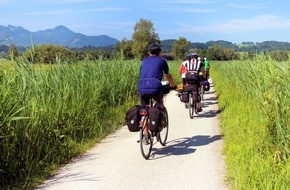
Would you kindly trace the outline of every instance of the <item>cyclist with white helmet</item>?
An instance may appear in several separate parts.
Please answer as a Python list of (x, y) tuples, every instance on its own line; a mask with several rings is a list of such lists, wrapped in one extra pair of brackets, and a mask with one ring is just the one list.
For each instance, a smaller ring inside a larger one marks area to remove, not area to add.
[[(190, 85), (194, 87), (196, 94), (198, 94), (198, 100), (200, 100), (199, 92), (198, 91), (200, 87), (200, 82), (201, 84), (202, 77), (199, 76), (199, 72), (202, 72), (204, 78), (205, 76), (205, 74), (203, 68), (203, 64), (199, 58), (198, 54), (194, 52), (194, 53), (191, 54), (192, 58), (191, 62), (188, 64), (186, 64), (187, 72), (195, 72), (196, 74), (196, 78), (195, 82), (189, 82), (189, 80), (186, 76), (186, 85), (185, 87)], [(197, 104), (197, 112), (201, 112), (202, 110), (201, 106), (201, 102), (199, 101)]]

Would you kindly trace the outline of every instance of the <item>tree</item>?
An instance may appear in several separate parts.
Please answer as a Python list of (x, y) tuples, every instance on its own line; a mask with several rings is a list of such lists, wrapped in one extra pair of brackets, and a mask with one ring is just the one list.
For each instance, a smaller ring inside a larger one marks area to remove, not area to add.
[(172, 55), (176, 58), (174, 59), (183, 59), (185, 55), (188, 51), (188, 48), (190, 43), (186, 38), (182, 37), (179, 38), (179, 39), (175, 41), (172, 48), (172, 53), (171, 51)]
[(61, 63), (72, 63), (76, 62), (76, 57), (74, 53), (68, 49), (64, 47), (60, 46), (50, 45), (40, 45), (31, 48), (24, 52), (23, 56), (25, 59), (26, 60), (31, 63), (46, 63), (50, 64)]
[(122, 39), (121, 42), (117, 43), (115, 48), (118, 53), (119, 53), (118, 55), (121, 60), (130, 59), (132, 59), (134, 56), (132, 52), (133, 41), (132, 40)]
[(232, 51), (234, 50), (230, 48), (226, 48), (223, 50), (224, 54), (223, 52), (224, 56), (224, 59), (222, 60), (232, 60), (237, 59), (237, 57), (234, 51)]
[(141, 59), (146, 56), (148, 52), (147, 49), (150, 43), (157, 42), (155, 43), (160, 43), (160, 41), (158, 35), (155, 31), (153, 24), (150, 20), (140, 19), (140, 20), (134, 27), (134, 32), (132, 36), (133, 43), (132, 46), (132, 52), (135, 58)]
[(206, 57), (211, 60), (223, 60), (224, 54), (223, 49), (218, 45), (214, 45), (212, 46), (207, 50)]

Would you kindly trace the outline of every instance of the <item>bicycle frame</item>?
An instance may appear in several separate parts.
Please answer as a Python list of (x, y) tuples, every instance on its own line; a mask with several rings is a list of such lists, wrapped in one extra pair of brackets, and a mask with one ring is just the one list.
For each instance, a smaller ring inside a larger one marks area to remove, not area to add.
[[(141, 119), (139, 123), (140, 133), (140, 140), (139, 140), (141, 152), (142, 156), (146, 159), (148, 159), (150, 157), (153, 145), (154, 138), (155, 136), (158, 143), (159, 141), (162, 146), (165, 146), (167, 140), (168, 132), (168, 116), (166, 108), (164, 108), (165, 110), (165, 118), (163, 118), (165, 122), (164, 129), (161, 131), (157, 132), (153, 132), (149, 130), (148, 125), (148, 121), (149, 117), (148, 110), (152, 105), (155, 106), (156, 104), (153, 105), (153, 101), (154, 100), (150, 99), (150, 106), (142, 106), (139, 111), (139, 113), (141, 117)], [(164, 137), (163, 134), (164, 130), (165, 132)], [(143, 144), (143, 141), (145, 141), (145, 144)], [(162, 136), (161, 134), (162, 132)]]

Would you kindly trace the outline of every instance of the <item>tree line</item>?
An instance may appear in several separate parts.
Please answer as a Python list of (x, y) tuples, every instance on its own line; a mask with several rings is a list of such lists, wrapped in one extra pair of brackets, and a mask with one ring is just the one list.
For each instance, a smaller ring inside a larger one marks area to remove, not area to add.
[(62, 46), (50, 45), (38, 45), (34, 47), (24, 48), (26, 47), (16, 47), (13, 43), (9, 46), (3, 45), (0, 46), (0, 58), (6, 58), (12, 60), (18, 57), (23, 58), (29, 62), (34, 63), (56, 63), (61, 61), (72, 62), (83, 60), (112, 59), (119, 59), (123, 60), (134, 59), (141, 59), (147, 56), (147, 48), (150, 43), (155, 42), (160, 44), (162, 48), (162, 56), (167, 59), (183, 59), (187, 53), (197, 52), (200, 56), (204, 56), (211, 60), (241, 60), (252, 58), (257, 53), (267, 53), (274, 59), (278, 61), (283, 61), (289, 59), (290, 43), (286, 42), (268, 41), (259, 43), (249, 42), (243, 42), (240, 44), (234, 44), (234, 43), (222, 40), (214, 41), (209, 41), (205, 43), (195, 42), (190, 42), (184, 37), (179, 37), (179, 39), (164, 40), (160, 41), (158, 34), (154, 29), (154, 25), (150, 20), (140, 19), (140, 21), (135, 24), (131, 40), (124, 38), (114, 46), (102, 47), (98, 47), (86, 46), (82, 48), (72, 48), (70, 49)]

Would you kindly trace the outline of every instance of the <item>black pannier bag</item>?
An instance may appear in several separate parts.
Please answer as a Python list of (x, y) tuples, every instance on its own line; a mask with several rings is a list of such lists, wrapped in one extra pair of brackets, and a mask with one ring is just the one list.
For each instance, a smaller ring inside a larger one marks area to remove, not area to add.
[(192, 71), (188, 70), (186, 73), (186, 77), (185, 78), (187, 83), (192, 84), (201, 82), (200, 81), (199, 73), (196, 71)]
[(191, 84), (189, 85), (185, 85), (184, 89), (184, 93), (193, 92), (193, 102), (198, 103), (201, 101), (201, 97), (199, 93), (198, 92), (199, 85), (195, 85)]
[(168, 94), (170, 91), (170, 85), (169, 81), (161, 81), (163, 90), (163, 94)]
[(184, 91), (181, 95), (181, 99), (180, 97), (181, 102), (188, 103), (189, 101), (189, 93), (185, 92)]
[(125, 121), (127, 125), (130, 132), (138, 132), (140, 131), (139, 127), (139, 123), (141, 119), (141, 117), (139, 113), (139, 109), (141, 108), (141, 105), (135, 105), (133, 106), (126, 112)]
[(159, 132), (161, 131), (163, 126), (162, 127), (161, 122), (163, 118), (163, 114), (161, 110), (161, 108), (160, 108), (156, 106), (157, 107), (150, 107), (148, 110), (148, 120), (149, 118), (148, 122), (149, 130), (152, 132)]

